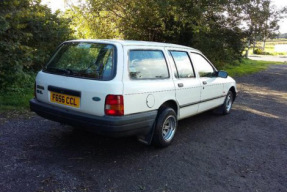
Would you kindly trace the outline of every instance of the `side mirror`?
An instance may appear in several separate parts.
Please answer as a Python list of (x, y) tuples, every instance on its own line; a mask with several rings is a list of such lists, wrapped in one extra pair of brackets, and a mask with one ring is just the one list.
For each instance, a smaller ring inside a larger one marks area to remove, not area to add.
[(222, 70), (218, 71), (218, 75), (216, 76), (223, 78), (227, 78), (228, 77), (228, 73), (224, 71), (220, 71)]

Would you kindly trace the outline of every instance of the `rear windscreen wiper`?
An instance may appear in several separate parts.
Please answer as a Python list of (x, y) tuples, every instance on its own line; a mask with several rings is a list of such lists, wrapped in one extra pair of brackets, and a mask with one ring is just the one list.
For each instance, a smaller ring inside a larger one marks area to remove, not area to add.
[(48, 68), (46, 68), (45, 71), (57, 73), (69, 75), (72, 75), (73, 73), (74, 72), (70, 69), (62, 69), (50, 67)]

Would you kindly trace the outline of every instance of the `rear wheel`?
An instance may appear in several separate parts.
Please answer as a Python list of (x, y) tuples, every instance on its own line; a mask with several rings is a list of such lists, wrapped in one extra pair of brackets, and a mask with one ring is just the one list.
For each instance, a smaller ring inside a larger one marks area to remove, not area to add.
[(157, 146), (158, 147), (165, 147), (171, 144), (173, 140), (176, 131), (177, 125), (177, 117), (175, 111), (171, 108), (166, 108), (162, 110), (161, 110), (158, 116), (156, 123), (153, 137), (152, 141), (153, 145)]

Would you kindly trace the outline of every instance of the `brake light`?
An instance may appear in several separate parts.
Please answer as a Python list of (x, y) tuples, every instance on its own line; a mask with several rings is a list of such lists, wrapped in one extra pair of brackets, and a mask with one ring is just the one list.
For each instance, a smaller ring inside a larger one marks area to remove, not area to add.
[(116, 116), (120, 116), (124, 115), (124, 107), (123, 96), (121, 95), (108, 95), (106, 96), (105, 105), (105, 114), (107, 115)]

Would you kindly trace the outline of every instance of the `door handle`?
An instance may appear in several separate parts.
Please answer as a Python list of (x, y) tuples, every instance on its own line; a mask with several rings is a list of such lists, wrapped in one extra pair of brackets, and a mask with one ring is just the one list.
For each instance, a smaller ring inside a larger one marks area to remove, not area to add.
[(182, 83), (178, 83), (178, 87), (183, 87), (185, 85)]
[(202, 82), (204, 86), (205, 85), (208, 83), (205, 81)]

